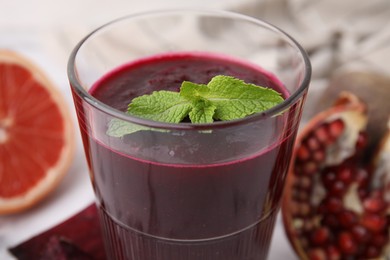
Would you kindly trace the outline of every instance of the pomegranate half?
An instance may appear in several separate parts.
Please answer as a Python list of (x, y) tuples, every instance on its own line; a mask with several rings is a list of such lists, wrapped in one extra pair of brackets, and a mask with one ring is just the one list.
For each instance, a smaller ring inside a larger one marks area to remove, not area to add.
[(385, 135), (376, 153), (369, 159), (364, 152), (367, 146), (369, 136), (366, 131), (368, 122), (366, 105), (352, 93), (342, 92), (333, 106), (316, 115), (307, 123), (298, 136), (282, 202), (282, 216), (287, 235), (294, 249), (301, 259), (370, 259), (390, 255), (389, 239), (390, 207), (390, 132)]

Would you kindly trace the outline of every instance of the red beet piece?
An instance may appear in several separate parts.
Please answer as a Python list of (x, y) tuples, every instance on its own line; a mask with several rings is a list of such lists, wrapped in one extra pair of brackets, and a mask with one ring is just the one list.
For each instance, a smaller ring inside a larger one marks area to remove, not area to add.
[(57, 259), (63, 260), (70, 259), (84, 260), (89, 259), (105, 259), (105, 253), (99, 223), (97, 212), (95, 205), (90, 205), (79, 213), (62, 223), (8, 250), (19, 260), (30, 259), (38, 259), (42, 260)]

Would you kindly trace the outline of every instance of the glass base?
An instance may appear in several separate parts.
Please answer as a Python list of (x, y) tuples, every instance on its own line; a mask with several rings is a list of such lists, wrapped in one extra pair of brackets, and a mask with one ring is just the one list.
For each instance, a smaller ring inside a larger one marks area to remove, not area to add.
[(213, 239), (195, 240), (174, 240), (152, 237), (128, 228), (114, 221), (104, 210), (100, 209), (100, 216), (105, 243), (107, 259), (146, 260), (263, 260), (267, 258), (275, 221), (278, 210), (274, 210), (270, 215), (258, 223), (240, 232), (231, 235)]

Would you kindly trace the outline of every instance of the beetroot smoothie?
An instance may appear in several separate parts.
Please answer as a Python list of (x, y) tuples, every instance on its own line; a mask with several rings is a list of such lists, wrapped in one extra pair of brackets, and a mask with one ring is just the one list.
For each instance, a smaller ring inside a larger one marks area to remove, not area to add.
[[(119, 138), (106, 135), (108, 121), (101, 124), (102, 128), (92, 131), (86, 126), (84, 115), (79, 113), (79, 121), (103, 228), (107, 243), (106, 248), (109, 259), (176, 260), (210, 259), (219, 260), (265, 259), (267, 255), (295, 134), (295, 125), (289, 125), (289, 112), (260, 122), (248, 122), (227, 127), (221, 126), (211, 131), (183, 130), (162, 131), (144, 130)], [(124, 65), (104, 76), (90, 91), (95, 98), (118, 110), (125, 111), (132, 98), (158, 90), (178, 90), (184, 80), (207, 84), (214, 75), (230, 75), (251, 83), (275, 89), (288, 96), (282, 85), (271, 75), (259, 68), (224, 57), (202, 54), (183, 53), (157, 56)], [(78, 96), (74, 95), (76, 105), (81, 104)], [(95, 120), (102, 120), (98, 114), (93, 116)]]

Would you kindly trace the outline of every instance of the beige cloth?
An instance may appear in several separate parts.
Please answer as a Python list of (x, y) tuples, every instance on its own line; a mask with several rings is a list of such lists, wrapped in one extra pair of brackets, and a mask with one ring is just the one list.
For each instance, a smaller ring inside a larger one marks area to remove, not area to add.
[(341, 1), (337, 0), (268, 0), (258, 1), (254, 0), (244, 5), (238, 5), (232, 9), (263, 19), (280, 27), (300, 42), (309, 54), (313, 67), (313, 79), (323, 78), (331, 75), (333, 71), (342, 67), (365, 68), (373, 69), (390, 75), (390, 66), (386, 65), (390, 59), (390, 0), (345, 0)]
[[(375, 112), (370, 114), (380, 115), (381, 119), (370, 129), (379, 128), (381, 133), (385, 129), (390, 111), (386, 111), (388, 106), (381, 107), (375, 100), (385, 102), (390, 96), (390, 68), (389, 64), (390, 58), (390, 0), (374, 0), (370, 1), (360, 0), (270, 0), (252, 0), (244, 4), (235, 5), (232, 10), (244, 13), (267, 21), (281, 28), (297, 40), (305, 49), (309, 55), (312, 65), (312, 80), (303, 115), (303, 125), (316, 113), (329, 105), (329, 95), (329, 91), (335, 92), (336, 88), (345, 89), (358, 88), (358, 96), (369, 103), (374, 101), (375, 105), (369, 104), (370, 108), (381, 109), (380, 113)], [(345, 85), (341, 86), (349, 76), (348, 72), (370, 74), (369, 81), (359, 82), (362, 76), (356, 77)], [(374, 91), (374, 85), (381, 81), (384, 85), (379, 87), (381, 91)], [(338, 76), (336, 85), (331, 80)], [(342, 84), (338, 77), (343, 77)], [(332, 85), (333, 90), (328, 89)], [(374, 96), (380, 92), (380, 96)]]

